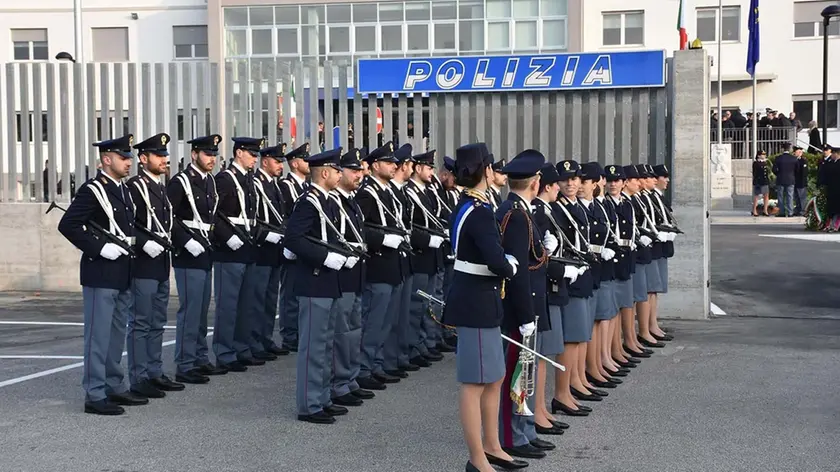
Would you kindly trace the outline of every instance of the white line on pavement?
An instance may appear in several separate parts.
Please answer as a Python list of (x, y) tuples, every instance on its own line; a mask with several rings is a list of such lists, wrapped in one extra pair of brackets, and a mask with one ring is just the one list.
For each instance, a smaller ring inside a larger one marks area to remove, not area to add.
[[(13, 321), (4, 320), (0, 321), (0, 325), (19, 325), (42, 326), (77, 326), (81, 327), (84, 326), (84, 322), (62, 322), (40, 321)], [(176, 326), (165, 325), (163, 329), (176, 329)], [(212, 331), (212, 327), (208, 329)]]
[(44, 355), (0, 355), (0, 359), (63, 359), (82, 360), (84, 356), (80, 356)]
[(714, 303), (710, 302), (712, 314), (716, 316), (725, 316), (726, 314), (721, 308)]

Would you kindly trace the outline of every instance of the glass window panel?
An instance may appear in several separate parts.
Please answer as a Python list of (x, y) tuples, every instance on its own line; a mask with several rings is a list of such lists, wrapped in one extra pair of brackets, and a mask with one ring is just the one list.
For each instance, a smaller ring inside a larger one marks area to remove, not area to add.
[(604, 29), (621, 29), (621, 14), (604, 14), (603, 17)]
[(566, 20), (543, 20), (543, 48), (566, 48)]
[(804, 125), (816, 118), (813, 115), (813, 106), (814, 102), (810, 100), (807, 101), (797, 101), (793, 102), (793, 111), (796, 113), (797, 117)]
[(407, 3), (405, 13), (407, 21), (428, 21), (430, 17), (429, 3), (424, 1), (425, 2), (413, 3)]
[(344, 26), (338, 27), (332, 26), (330, 29), (329, 50), (331, 53), (336, 52), (350, 52), (350, 26)]
[(252, 30), (251, 38), (252, 44), (251, 51), (252, 49), (252, 54), (272, 54), (272, 30)]
[(371, 5), (359, 4), (353, 4), (353, 22), (357, 23), (362, 22), (377, 22), (377, 7), (375, 4)]
[[(827, 128), (837, 128), (838, 102), (837, 100), (828, 100), (827, 119), (826, 124), (825, 122)], [(824, 107), (824, 103), (821, 99), (818, 103), (818, 114), (817, 118), (818, 123), (822, 119)], [(821, 122), (819, 126), (822, 126)]]
[(429, 28), (427, 24), (422, 25), (407, 25), (407, 42), (409, 50), (429, 50)]
[(621, 44), (621, 14), (603, 14), (603, 45), (617, 45)]
[(697, 34), (699, 39), (704, 42), (711, 42), (716, 41), (716, 10), (697, 10), (696, 14), (697, 24)]
[(455, 38), (455, 23), (445, 23), (447, 24), (436, 23), (434, 26), (434, 49), (455, 49), (456, 45)]
[(542, 0), (541, 7), (541, 16), (545, 17), (548, 16), (566, 16), (568, 12), (567, 0)]
[(275, 9), (275, 24), (281, 25), (300, 25), (299, 10), (299, 6), (277, 6)]
[(371, 25), (372, 26), (355, 26), (355, 51), (360, 51), (371, 52), (376, 51), (376, 27)]
[(456, 1), (434, 1), (432, 4), (432, 16), (433, 20), (441, 20), (456, 19), (457, 14)]
[[(828, 35), (836, 35), (840, 34), (840, 21), (835, 20), (830, 22), (828, 29)], [(825, 28), (823, 23), (819, 21), (819, 34), (821, 37), (824, 33)]]
[(192, 58), (192, 45), (175, 45), (175, 58)]
[(794, 29), (795, 37), (813, 37), (815, 34), (815, 22), (808, 22), (806, 23), (794, 23)]
[(225, 26), (247, 26), (248, 22), (247, 12), (247, 8), (224, 8), (224, 20)]
[(629, 13), (625, 15), (625, 39), (624, 44), (644, 44), (644, 13)]
[(509, 32), (509, 22), (501, 22), (499, 23), (488, 23), (488, 49), (493, 50), (510, 49)]
[(381, 43), (382, 41), (381, 49), (384, 51), (402, 51), (402, 25), (383, 25), (381, 28)]
[(513, 0), (513, 14), (514, 18), (533, 17), (539, 16), (539, 0)]
[(514, 48), (517, 49), (526, 49), (537, 48), (537, 21), (516, 21), (514, 28), (515, 39)]
[(459, 22), (459, 34), (458, 39), (460, 51), (484, 51), (484, 21), (465, 21), (463, 20)]
[(196, 44), (192, 47), (194, 47), (194, 58), (205, 58), (209, 57), (209, 50), (207, 44)]
[(487, 18), (511, 18), (511, 0), (487, 0)]
[(325, 5), (319, 5), (315, 6), (301, 6), (301, 24), (313, 25), (317, 24), (321, 24), (325, 23)]
[(484, 7), (483, 0), (459, 0), (459, 19), (484, 19)]
[(118, 27), (116, 28), (92, 28), (93, 58), (94, 62), (110, 62), (125, 61), (129, 60), (128, 27)]
[(297, 54), (298, 50), (298, 30), (295, 28), (290, 28), (286, 29), (277, 29), (277, 54)]
[(327, 5), (327, 23), (351, 23), (351, 5)]
[(48, 60), (49, 58), (48, 43), (41, 41), (33, 42), (33, 60)]
[(379, 4), (379, 21), (383, 22), (388, 21), (403, 21), (403, 6), (400, 2), (400, 4)]
[(735, 8), (724, 8), (723, 10), (721, 31), (722, 33), (722, 41), (740, 41), (740, 7)]
[(14, 60), (30, 60), (30, 42), (26, 42), (14, 42)]
[(228, 30), (226, 33), (226, 57), (237, 56), (244, 56), (247, 54), (246, 47), (246, 30)]
[(273, 7), (249, 7), (249, 24), (252, 26), (274, 26), (274, 11)]
[(303, 26), (301, 29), (301, 54), (305, 56), (316, 56), (320, 54), (324, 54), (326, 49), (325, 40), (325, 26)]

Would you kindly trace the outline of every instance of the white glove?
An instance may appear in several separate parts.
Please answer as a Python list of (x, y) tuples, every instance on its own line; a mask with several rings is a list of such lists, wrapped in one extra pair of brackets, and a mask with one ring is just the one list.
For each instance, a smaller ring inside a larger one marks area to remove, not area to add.
[(564, 268), (564, 278), (569, 279), (571, 284), (575, 282), (579, 275), (578, 268), (573, 266), (567, 265)]
[(359, 258), (355, 256), (352, 256), (348, 257), (344, 267), (348, 269), (352, 269), (359, 261)]
[(667, 240), (667, 235), (663, 232), (657, 231), (656, 233), (656, 237), (658, 241), (662, 242), (666, 242), (668, 239)]
[(100, 252), (100, 256), (107, 259), (111, 260), (115, 260), (124, 255), (128, 255), (128, 252), (124, 249), (116, 244), (112, 243), (106, 243), (102, 248)]
[(553, 254), (559, 245), (558, 239), (551, 233), (547, 230), (544, 235), (544, 237), (542, 241), (544, 246), (546, 250), (549, 254)]
[(240, 248), (244, 245), (244, 242), (239, 238), (235, 235), (234, 235), (230, 237), (230, 238), (226, 243), (229, 248), (234, 251), (238, 250)]
[(273, 232), (269, 232), (266, 236), (266, 241), (270, 243), (275, 244), (279, 243), (281, 236), (279, 233)]
[(440, 247), (444, 241), (443, 237), (433, 235), (430, 237), (429, 246), (431, 248), (435, 248), (435, 249)]
[(532, 335), (536, 329), (536, 324), (533, 322), (531, 322), (526, 324), (519, 327), (520, 334), (524, 337), (526, 337)]
[(163, 246), (154, 241), (150, 240), (144, 244), (143, 249), (151, 258), (155, 258), (161, 254), (164, 250)]
[(402, 237), (394, 234), (385, 234), (382, 245), (394, 249), (398, 248), (401, 243), (404, 239)]
[(198, 257), (200, 255), (205, 252), (204, 247), (194, 239), (190, 239), (185, 245), (185, 249), (194, 257)]
[(291, 251), (287, 248), (284, 248), (283, 252), (283, 256), (287, 259), (292, 261), (297, 259), (297, 256)]
[(601, 257), (604, 261), (608, 261), (612, 260), (615, 256), (616, 255), (614, 250), (604, 247), (606, 248), (602, 248), (601, 253), (600, 252)]
[(330, 268), (334, 270), (340, 270), (344, 266), (347, 261), (347, 257), (333, 252), (329, 252), (323, 264), (326, 267)]
[(513, 275), (517, 274), (518, 268), (518, 260), (513, 256), (505, 253), (505, 257), (509, 264), (512, 266), (513, 270)]
[(674, 241), (678, 234), (674, 232), (670, 233), (669, 234), (669, 241)]
[(652, 242), (652, 241), (648, 236), (644, 235), (643, 234), (640, 238), (640, 241), (643, 246), (650, 246)]
[(578, 268), (577, 267), (578, 275), (578, 276), (583, 275), (589, 268), (589, 266), (583, 266)]
[(447, 227), (447, 229), (444, 229), (444, 233), (448, 239), (450, 236), (450, 231)]

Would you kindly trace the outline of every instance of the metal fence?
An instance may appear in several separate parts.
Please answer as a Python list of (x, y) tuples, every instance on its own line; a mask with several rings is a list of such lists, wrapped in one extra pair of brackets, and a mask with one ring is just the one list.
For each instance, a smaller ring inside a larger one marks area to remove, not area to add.
[(361, 96), (353, 88), (353, 64), (323, 63), (242, 61), (217, 64), (204, 62), (60, 64), (54, 63), (6, 63), (0, 84), (0, 144), (1, 156), (0, 200), (7, 202), (69, 200), (76, 186), (95, 174), (98, 159), (93, 142), (133, 132), (136, 143), (161, 131), (171, 135), (170, 149), (173, 172), (189, 157), (189, 138), (219, 132), (224, 138), (222, 156), (230, 156), (233, 136), (264, 136), (271, 142), (285, 142), (291, 146), (307, 141), (322, 148), (376, 146), (389, 140), (413, 143), (416, 153), (423, 149), (437, 149), (439, 160), (466, 142), (485, 141), (497, 158), (508, 158), (529, 147), (541, 150), (552, 161), (567, 159), (623, 164), (670, 163), (671, 135), (670, 87), (643, 89), (499, 93)]
[[(764, 150), (770, 155), (781, 153), (784, 143), (806, 147), (801, 143), (797, 144), (798, 133), (796, 127), (758, 127), (757, 132), (757, 150)], [(755, 157), (757, 151), (752, 149), (752, 128), (731, 128), (723, 130), (723, 144), (732, 144), (732, 159), (749, 159)], [(712, 143), (718, 143), (717, 128), (713, 128), (710, 135)]]

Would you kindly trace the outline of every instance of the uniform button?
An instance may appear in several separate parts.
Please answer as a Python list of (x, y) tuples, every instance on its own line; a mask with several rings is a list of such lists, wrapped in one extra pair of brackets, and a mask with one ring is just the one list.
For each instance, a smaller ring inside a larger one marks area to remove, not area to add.
[(494, 285), (493, 289), (496, 290), (499, 288), (495, 286)]
[(532, 296), (536, 296), (536, 294), (534, 293), (532, 293)]

